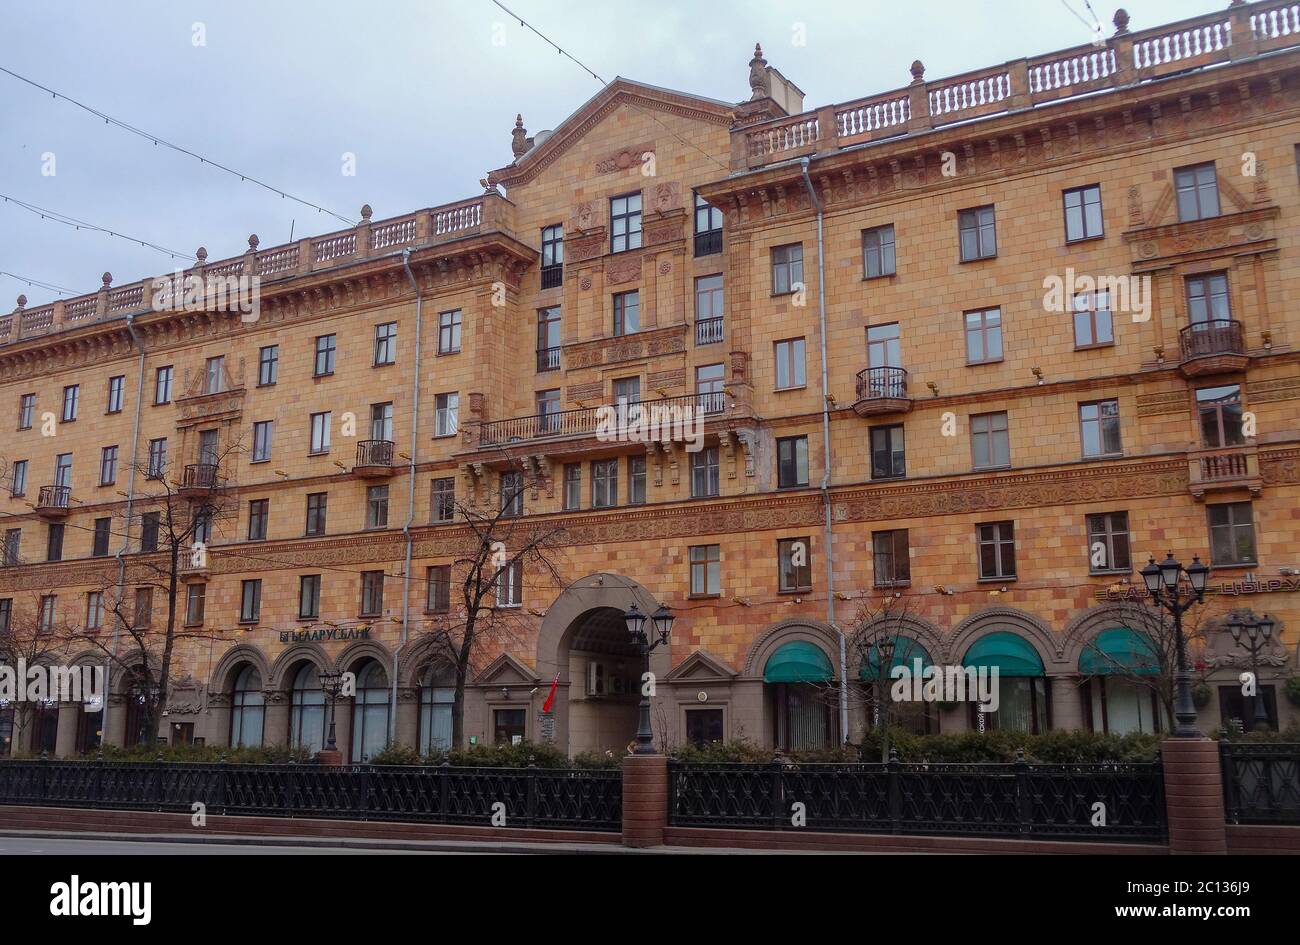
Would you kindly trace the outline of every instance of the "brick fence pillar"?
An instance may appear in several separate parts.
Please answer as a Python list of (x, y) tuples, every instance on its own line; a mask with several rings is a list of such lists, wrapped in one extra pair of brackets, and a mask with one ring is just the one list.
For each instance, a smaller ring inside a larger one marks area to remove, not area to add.
[(663, 845), (668, 811), (668, 760), (666, 754), (630, 755), (624, 759), (622, 771), (622, 841), (624, 845), (634, 847), (647, 847)]
[(1208, 738), (1192, 739), (1169, 738), (1162, 741), (1161, 754), (1167, 811), (1170, 854), (1227, 853), (1226, 828), (1220, 759), (1218, 744)]

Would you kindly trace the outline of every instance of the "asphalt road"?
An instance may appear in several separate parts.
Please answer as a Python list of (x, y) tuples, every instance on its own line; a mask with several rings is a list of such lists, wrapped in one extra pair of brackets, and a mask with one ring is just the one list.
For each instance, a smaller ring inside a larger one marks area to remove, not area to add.
[(338, 854), (351, 855), (413, 853), (443, 853), (452, 851), (419, 851), (282, 845), (162, 842), (152, 840), (76, 839), (32, 837), (0, 837), (0, 857), (15, 855), (53, 855), (70, 856), (93, 855), (142, 855), (147, 856), (168, 855), (323, 855)]

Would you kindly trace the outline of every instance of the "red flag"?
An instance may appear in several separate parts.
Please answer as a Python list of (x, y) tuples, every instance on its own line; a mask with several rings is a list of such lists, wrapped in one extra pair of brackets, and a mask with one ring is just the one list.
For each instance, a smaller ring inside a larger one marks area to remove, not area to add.
[(547, 713), (551, 712), (558, 686), (559, 678), (558, 672), (550, 688), (549, 693), (542, 707), (542, 712)]

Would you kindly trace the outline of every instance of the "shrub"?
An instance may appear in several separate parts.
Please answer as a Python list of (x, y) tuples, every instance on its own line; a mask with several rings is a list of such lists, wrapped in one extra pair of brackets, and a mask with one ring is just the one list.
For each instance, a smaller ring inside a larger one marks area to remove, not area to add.
[(1286, 683), (1284, 691), (1289, 701), (1300, 707), (1300, 674), (1289, 678)]

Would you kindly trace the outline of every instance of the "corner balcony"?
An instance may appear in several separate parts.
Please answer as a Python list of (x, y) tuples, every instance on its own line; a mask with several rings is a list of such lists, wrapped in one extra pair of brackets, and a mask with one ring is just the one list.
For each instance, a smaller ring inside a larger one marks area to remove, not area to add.
[(186, 464), (178, 490), (178, 494), (185, 498), (202, 498), (219, 488), (221, 481), (219, 473), (219, 467), (215, 464)]
[(1250, 360), (1245, 350), (1243, 325), (1239, 321), (1218, 319), (1189, 325), (1180, 331), (1181, 373), (1186, 378), (1241, 371), (1246, 368)]
[(1262, 490), (1262, 478), (1260, 472), (1257, 451), (1254, 446), (1239, 446), (1230, 448), (1199, 451), (1188, 454), (1189, 480), (1189, 490), (1197, 501), (1203, 501), (1208, 493), (1247, 489), (1252, 496), (1258, 496)]
[(900, 367), (875, 367), (865, 369), (857, 374), (856, 399), (853, 405), (854, 412), (863, 417), (887, 414), (906, 413), (912, 409), (912, 401), (907, 391), (907, 371)]
[(35, 510), (40, 517), (50, 520), (64, 519), (69, 514), (71, 501), (71, 490), (69, 486), (45, 485), (40, 488)]
[(358, 442), (356, 460), (352, 470), (353, 475), (363, 478), (387, 478), (393, 474), (394, 442), (387, 440), (366, 440)]
[(680, 416), (686, 422), (695, 415), (701, 415), (706, 423), (726, 416), (726, 393), (709, 392), (639, 402), (578, 408), (482, 423), (479, 427), (477, 447), (490, 447), (524, 443), (601, 436), (602, 425), (608, 425), (612, 420), (620, 426), (634, 426), (643, 423), (650, 427)]

